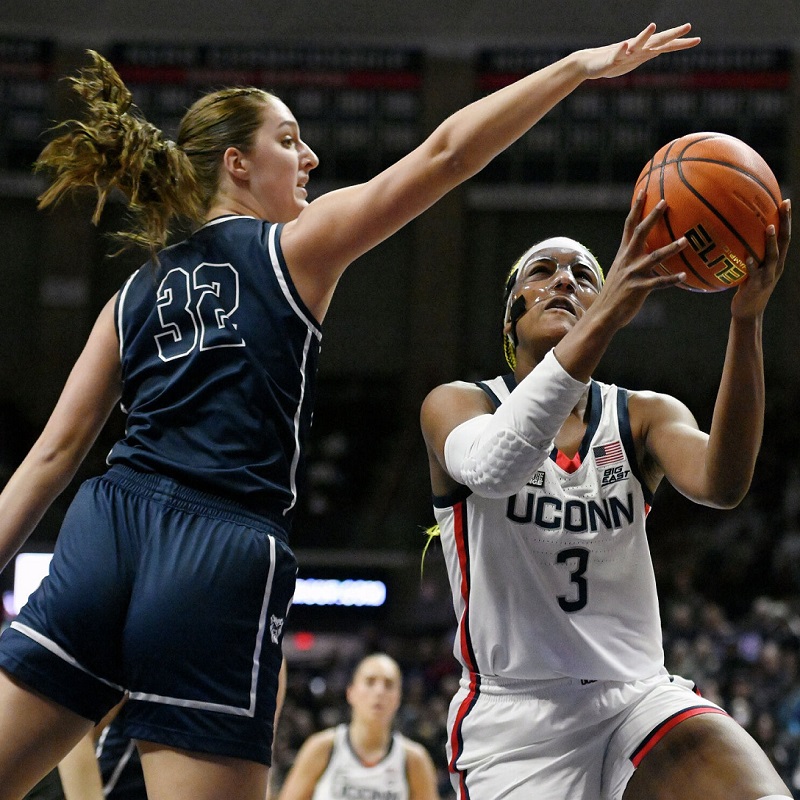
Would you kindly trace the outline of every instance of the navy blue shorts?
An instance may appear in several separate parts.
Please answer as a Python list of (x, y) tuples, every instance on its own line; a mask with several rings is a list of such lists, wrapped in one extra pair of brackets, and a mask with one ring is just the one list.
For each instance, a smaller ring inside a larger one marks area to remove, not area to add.
[(123, 707), (116, 718), (103, 730), (97, 744), (96, 753), (102, 781), (104, 797), (108, 800), (146, 800), (147, 796), (143, 773), (138, 751), (133, 741), (124, 735), (125, 708)]
[(26, 685), (96, 723), (127, 693), (125, 735), (193, 751), (232, 756), (270, 764), (274, 717), (283, 628), (294, 591), (297, 564), (278, 523), (251, 513), (238, 504), (185, 487), (172, 480), (114, 465), (104, 476), (84, 482), (65, 516), (48, 576), (0, 639), (0, 666)]

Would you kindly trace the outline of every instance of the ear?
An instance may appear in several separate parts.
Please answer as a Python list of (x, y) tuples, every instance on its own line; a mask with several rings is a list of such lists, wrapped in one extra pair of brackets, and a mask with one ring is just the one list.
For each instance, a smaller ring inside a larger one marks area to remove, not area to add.
[(249, 166), (245, 155), (238, 148), (230, 146), (224, 152), (222, 158), (223, 169), (233, 178), (239, 180), (245, 180), (249, 178)]

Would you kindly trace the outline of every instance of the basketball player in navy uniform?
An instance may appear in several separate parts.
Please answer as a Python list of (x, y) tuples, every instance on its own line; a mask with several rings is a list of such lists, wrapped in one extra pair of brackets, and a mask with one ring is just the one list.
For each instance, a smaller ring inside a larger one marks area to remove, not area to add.
[(429, 754), (423, 746), (392, 730), (393, 721), (401, 703), (402, 677), (398, 664), (388, 655), (377, 653), (366, 657), (357, 665), (347, 690), (347, 700), (351, 710), (350, 721), (314, 734), (303, 744), (284, 782), (278, 800), (346, 800), (350, 798), (373, 798), (377, 800), (438, 800), (435, 767)]
[(651, 267), (686, 246), (684, 237), (648, 256), (644, 238), (664, 211), (663, 201), (642, 220), (643, 197), (639, 195), (627, 219), (622, 243), (606, 281), (593, 253), (574, 240), (558, 237), (535, 244), (518, 260), (508, 279), (504, 334), (511, 374), (476, 384), (456, 383), (436, 387), (424, 401), (421, 418), (428, 449), (435, 511), (447, 563), (458, 626), (454, 650), (464, 669), (460, 687), (450, 706), (448, 754), (452, 782), (459, 800), (662, 800), (749, 800), (790, 797), (789, 791), (751, 737), (721, 709), (699, 696), (688, 681), (666, 674), (654, 575), (645, 534), (645, 518), (658, 484), (664, 478), (693, 501), (719, 508), (735, 507), (749, 489), (763, 428), (764, 388), (761, 331), (764, 308), (783, 269), (790, 236), (789, 202), (782, 204), (780, 231), (768, 227), (764, 263), (748, 265), (748, 278), (733, 296), (728, 346), (710, 434), (702, 433), (687, 407), (668, 395), (629, 391), (590, 379), (614, 334), (631, 320), (652, 290), (673, 285), (683, 276), (655, 276)]
[[(53, 766), (126, 694), (125, 734), (138, 742), (149, 800), (263, 799), (266, 793), (283, 630), (294, 588), (296, 564), (287, 540), (304, 472), (323, 319), (344, 268), (479, 170), (585, 80), (622, 75), (654, 57), (698, 44), (686, 25), (660, 33), (651, 24), (634, 38), (613, 45), (581, 50), (465, 107), (443, 122), (420, 146), (368, 182), (328, 193), (308, 204), (306, 185), (318, 161), (285, 103), (259, 88), (233, 88), (204, 95), (186, 112), (175, 142), (141, 118), (113, 67), (98, 54), (73, 84), (87, 105), (84, 120), (70, 122), (40, 155), (39, 166), (52, 170), (53, 182), (39, 200), (45, 206), (86, 185), (98, 192), (95, 220), (112, 188), (127, 196), (133, 220), (127, 238), (150, 248), (153, 257), (105, 304), (42, 434), (0, 495), (0, 568), (5, 566), (73, 476), (117, 402), (127, 413), (127, 433), (110, 451), (108, 472), (82, 485), (64, 520), (49, 575), (0, 640), (0, 800), (18, 799)], [(195, 231), (182, 242), (163, 249), (174, 218), (192, 221)]]

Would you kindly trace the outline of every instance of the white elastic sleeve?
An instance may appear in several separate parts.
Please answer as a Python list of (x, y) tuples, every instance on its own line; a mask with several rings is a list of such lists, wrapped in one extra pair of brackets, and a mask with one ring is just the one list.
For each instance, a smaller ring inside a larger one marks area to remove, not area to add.
[(520, 490), (549, 455), (556, 435), (588, 386), (569, 375), (561, 366), (551, 350), (532, 372), (523, 379), (494, 413), (472, 418), (454, 428), (447, 437), (444, 447), (445, 466), (452, 478), (482, 497), (503, 498), (514, 494)]

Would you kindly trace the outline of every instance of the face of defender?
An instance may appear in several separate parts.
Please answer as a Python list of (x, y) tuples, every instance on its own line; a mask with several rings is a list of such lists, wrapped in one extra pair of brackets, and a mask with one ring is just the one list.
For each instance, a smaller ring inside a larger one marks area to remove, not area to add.
[(307, 204), (306, 184), (309, 180), (309, 174), (319, 163), (318, 157), (302, 139), (297, 121), (287, 106), (277, 98), (271, 98), (264, 108), (262, 124), (256, 134), (252, 148), (244, 156), (248, 166), (251, 192), (260, 204), (264, 218), (274, 222), (285, 222), (295, 219)]

